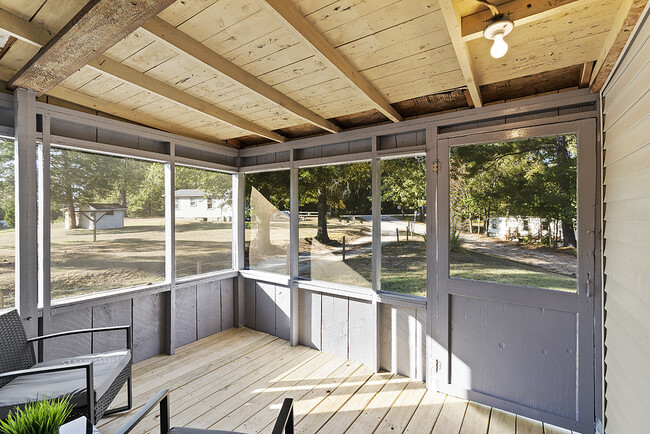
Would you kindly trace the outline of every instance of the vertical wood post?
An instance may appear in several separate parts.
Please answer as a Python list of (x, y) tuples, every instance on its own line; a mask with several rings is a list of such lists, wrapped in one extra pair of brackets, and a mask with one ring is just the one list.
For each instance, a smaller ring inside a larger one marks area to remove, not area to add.
[(433, 390), (437, 389), (435, 373), (436, 342), (437, 338), (436, 327), (437, 321), (438, 305), (437, 270), (436, 264), (437, 255), (437, 174), (434, 170), (437, 165), (437, 140), (436, 127), (428, 127), (426, 131), (426, 225), (427, 243), (426, 247), (427, 259), (427, 300), (426, 331), (425, 379), (427, 388)]
[[(245, 175), (242, 173), (233, 173), (232, 178), (233, 202), (233, 213), (232, 218), (233, 226), (232, 250), (233, 260), (233, 269), (237, 271), (244, 269), (245, 265), (245, 251), (244, 247), (245, 229)], [(242, 327), (245, 323), (245, 284), (243, 276), (239, 275), (235, 278), (234, 293), (234, 318), (236, 327)]]
[(25, 328), (28, 338), (36, 336), (38, 332), (38, 276), (36, 272), (38, 267), (37, 232), (37, 200), (36, 137), (36, 122), (35, 95), (34, 91), (19, 88), (14, 91), (15, 127), (15, 232), (16, 248), (15, 252), (16, 304)]
[[(51, 288), (51, 259), (50, 254), (51, 234), (50, 217), (51, 191), (50, 186), (51, 176), (50, 172), (51, 168), (50, 163), (51, 152), (50, 143), (50, 117), (49, 113), (45, 113), (42, 117), (42, 124), (43, 130), (42, 142), (38, 149), (39, 164), (38, 185), (39, 206), (38, 211), (38, 277), (39, 299), (38, 305), (42, 310), (42, 333), (47, 334), (51, 332), (50, 324)], [(42, 345), (39, 348), (39, 357), (42, 356)]]
[(374, 343), (373, 360), (372, 368), (378, 373), (380, 366), (380, 305), (378, 301), (377, 293), (381, 288), (381, 162), (379, 158), (375, 156), (377, 149), (377, 137), (373, 135), (372, 142), (372, 150), (373, 156), (371, 164), (371, 187), (372, 227), (372, 287), (375, 292), (372, 303), (374, 308), (372, 310), (374, 318), (373, 324), (374, 328), (370, 330), (372, 342)]
[(169, 143), (170, 162), (165, 163), (165, 232), (166, 238), (165, 247), (165, 277), (170, 286), (166, 301), (166, 352), (171, 355), (175, 353), (175, 318), (176, 314), (175, 303), (175, 284), (176, 278), (175, 255), (175, 143)]
[[(299, 322), (300, 318), (299, 303), (299, 289), (297, 284), (297, 280), (299, 276), (299, 169), (292, 164), (290, 171), (290, 260), (290, 343), (293, 346), (298, 345), (299, 341)], [(291, 158), (293, 161), (293, 151), (291, 151)]]

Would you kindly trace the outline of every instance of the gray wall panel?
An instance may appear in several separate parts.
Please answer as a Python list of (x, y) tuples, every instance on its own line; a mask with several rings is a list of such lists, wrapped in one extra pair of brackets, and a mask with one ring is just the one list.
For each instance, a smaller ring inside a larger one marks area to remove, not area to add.
[(196, 318), (196, 286), (189, 286), (189, 287), (177, 289), (176, 294), (176, 346), (179, 347), (195, 341), (197, 339)]
[(245, 279), (245, 284), (244, 288), (245, 294), (245, 326), (256, 330), (256, 282), (251, 279)]
[(197, 285), (197, 335), (199, 339), (212, 335), (221, 331), (221, 286), (219, 281), (214, 282), (202, 283)]
[(153, 294), (148, 296), (135, 297), (133, 300), (133, 353), (134, 363), (160, 354), (165, 351), (165, 322), (166, 300), (165, 294)]
[(373, 341), (370, 337), (375, 326), (374, 323), (373, 306), (372, 302), (361, 301), (350, 299), (349, 304), (349, 358), (367, 365), (371, 367), (374, 359), (373, 354), (375, 346)]
[(290, 335), (290, 290), (288, 287), (280, 285), (276, 285), (276, 307), (275, 322), (276, 336), (289, 341)]
[(224, 330), (234, 327), (234, 299), (233, 282), (232, 278), (228, 278), (220, 281), (221, 287), (221, 329)]
[(320, 350), (322, 348), (321, 341), (321, 293), (300, 290), (299, 293), (299, 310), (300, 314), (299, 329), (299, 343), (306, 346)]
[[(118, 302), (92, 307), (93, 319), (93, 328), (100, 327), (123, 325), (131, 325), (131, 315), (132, 311), (131, 306), (131, 300), (123, 300)], [(117, 331), (115, 332), (107, 332), (93, 333), (93, 339), (92, 344), (93, 348), (93, 352), (104, 352), (125, 349), (126, 345), (125, 331)]]
[[(56, 338), (48, 340), (44, 343), (44, 361), (65, 357), (87, 354), (91, 353), (91, 334), (78, 335)], [(90, 328), (92, 327), (92, 309), (88, 307), (73, 312), (59, 313), (51, 316), (51, 329), (50, 333), (54, 333), (72, 330)]]
[[(574, 417), (576, 411), (576, 335), (577, 319), (576, 314), (466, 297), (452, 296), (450, 303), (451, 318), (450, 349), (453, 354), (451, 369), (452, 384), (531, 407), (568, 417)], [(568, 366), (575, 367), (571, 372), (557, 375), (557, 369)]]
[(392, 363), (392, 309), (390, 305), (382, 304), (380, 306), (380, 358), (380, 368), (393, 373), (394, 369)]
[(256, 313), (256, 329), (267, 333), (275, 335), (275, 319), (276, 311), (275, 298), (276, 290), (274, 284), (263, 282), (256, 282), (256, 301), (255, 305)]
[(392, 332), (394, 337), (396, 335), (396, 342), (392, 342), (396, 347), (396, 362), (395, 373), (409, 377), (415, 376), (415, 347), (416, 341), (415, 337), (416, 329), (416, 309), (401, 307), (393, 307), (396, 311), (396, 323), (391, 325), (397, 329)]
[(348, 299), (324, 294), (322, 296), (322, 351), (339, 356), (344, 358), (348, 358)]

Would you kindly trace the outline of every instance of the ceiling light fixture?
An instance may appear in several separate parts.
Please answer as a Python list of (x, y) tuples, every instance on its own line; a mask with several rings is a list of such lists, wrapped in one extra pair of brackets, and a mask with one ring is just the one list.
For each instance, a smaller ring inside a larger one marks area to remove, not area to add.
[(488, 24), (484, 31), (484, 37), (489, 40), (493, 40), (494, 42), (490, 52), (491, 56), (498, 59), (504, 56), (508, 50), (508, 45), (503, 38), (510, 33), (514, 27), (514, 23), (504, 14), (500, 14), (496, 6), (489, 2), (484, 0), (476, 0), (480, 3), (489, 7), (493, 15), (488, 22)]

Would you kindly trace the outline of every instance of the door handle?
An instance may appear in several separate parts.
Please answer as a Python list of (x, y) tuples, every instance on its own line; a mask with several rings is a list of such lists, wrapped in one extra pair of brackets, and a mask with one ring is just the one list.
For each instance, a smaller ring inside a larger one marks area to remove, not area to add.
[(589, 272), (587, 272), (586, 278), (585, 289), (585, 293), (588, 300), (591, 296), (591, 277)]

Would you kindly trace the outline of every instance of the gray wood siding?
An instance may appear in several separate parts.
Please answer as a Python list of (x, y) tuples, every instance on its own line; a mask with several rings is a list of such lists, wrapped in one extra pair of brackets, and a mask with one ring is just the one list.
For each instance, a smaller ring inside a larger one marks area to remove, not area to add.
[[(54, 308), (51, 314), (51, 333), (76, 329), (131, 324), (133, 336), (133, 358), (135, 362), (164, 353), (166, 340), (166, 294), (162, 292), (153, 294), (137, 295), (119, 300), (91, 305), (68, 306), (65, 310), (58, 312)], [(233, 277), (194, 284), (185, 284), (176, 290), (176, 336), (177, 346), (181, 346), (230, 328), (234, 327), (234, 291)], [(125, 348), (125, 333), (121, 331), (61, 337), (44, 344), (44, 360), (51, 360), (56, 358), (86, 354), (92, 351), (101, 352)]]
[(610, 433), (647, 432), (647, 408), (650, 401), (650, 274), (648, 267), (650, 259), (650, 24), (647, 16), (640, 21), (639, 29), (603, 92), (604, 134), (604, 214), (605, 334), (605, 377), (606, 385), (605, 400), (606, 431)]
[[(375, 348), (371, 337), (374, 326), (373, 304), (369, 301), (303, 289), (299, 289), (298, 306), (299, 315), (298, 328), (298, 343), (325, 352), (373, 366)], [(380, 368), (423, 381), (425, 377), (424, 372), (426, 314), (424, 310), (381, 303), (380, 308), (379, 350)], [(288, 340), (289, 336), (289, 288), (285, 285), (245, 278), (245, 324), (249, 327)]]

